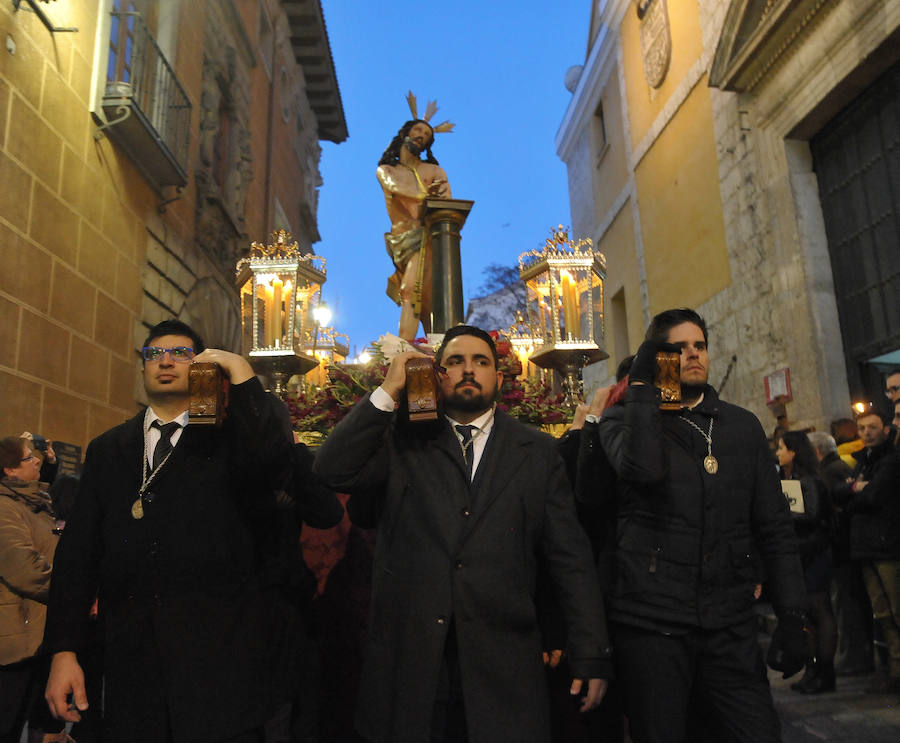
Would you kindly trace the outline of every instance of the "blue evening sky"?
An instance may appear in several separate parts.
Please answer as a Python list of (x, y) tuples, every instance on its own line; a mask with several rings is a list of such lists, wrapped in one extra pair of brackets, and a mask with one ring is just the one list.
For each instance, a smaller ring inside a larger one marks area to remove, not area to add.
[(334, 312), (332, 325), (350, 337), (351, 354), (386, 332), (396, 333), (400, 310), (384, 293), (387, 277), (393, 270), (382, 239), (390, 225), (375, 172), (379, 158), (401, 125), (410, 118), (405, 96), (409, 89), (418, 97), (420, 117), (428, 100), (436, 98), (439, 110), (430, 122), (453, 121), (457, 126), (452, 133), (438, 134), (432, 151), (448, 175), (454, 197), (476, 201), (462, 233), (462, 267), (465, 305), (484, 283), (483, 268), (490, 263), (516, 264), (520, 252), (541, 246), (553, 226), (570, 224), (566, 170), (554, 151), (554, 138), (571, 96), (562, 83), (566, 69), (584, 61), (591, 1), (567, 0), (552, 4), (538, 0), (461, 1), (444, 3), (372, 2), (365, 0), (324, 0), (323, 6), (350, 137), (340, 145), (324, 142), (318, 223), (322, 240), (312, 247), (327, 260), (328, 277), (323, 297)]

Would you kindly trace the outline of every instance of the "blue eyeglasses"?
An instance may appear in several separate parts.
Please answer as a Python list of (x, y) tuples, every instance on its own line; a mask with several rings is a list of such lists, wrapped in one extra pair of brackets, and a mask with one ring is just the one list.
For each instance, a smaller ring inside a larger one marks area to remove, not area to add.
[(144, 361), (160, 361), (164, 355), (168, 353), (171, 360), (175, 362), (182, 363), (190, 362), (194, 355), (194, 349), (190, 347), (177, 347), (167, 348), (151, 346), (144, 346), (141, 350)]

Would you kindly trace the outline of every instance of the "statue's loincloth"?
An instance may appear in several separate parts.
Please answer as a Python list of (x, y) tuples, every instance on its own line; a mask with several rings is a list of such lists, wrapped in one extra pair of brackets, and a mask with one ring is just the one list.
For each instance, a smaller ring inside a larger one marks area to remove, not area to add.
[(419, 264), (413, 299), (411, 303), (415, 314), (419, 315), (422, 301), (424, 268), (425, 268), (424, 254), (426, 243), (426, 234), (423, 227), (417, 227), (403, 233), (397, 234), (388, 233), (384, 234), (386, 249), (396, 269), (395, 273), (388, 278), (386, 293), (397, 305), (401, 305), (401, 290), (404, 272), (411, 258), (419, 251), (423, 254)]

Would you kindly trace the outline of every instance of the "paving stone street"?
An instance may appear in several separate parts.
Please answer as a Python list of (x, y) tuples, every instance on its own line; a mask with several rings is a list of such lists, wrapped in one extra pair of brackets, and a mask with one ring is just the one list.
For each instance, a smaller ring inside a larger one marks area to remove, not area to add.
[(865, 694), (864, 690), (873, 680), (874, 676), (850, 677), (838, 677), (836, 692), (817, 695), (806, 695), (791, 691), (790, 686), (799, 676), (786, 680), (781, 679), (781, 674), (770, 671), (770, 681), (775, 702), (782, 719), (783, 743), (897, 743), (900, 739), (900, 694), (880, 695)]

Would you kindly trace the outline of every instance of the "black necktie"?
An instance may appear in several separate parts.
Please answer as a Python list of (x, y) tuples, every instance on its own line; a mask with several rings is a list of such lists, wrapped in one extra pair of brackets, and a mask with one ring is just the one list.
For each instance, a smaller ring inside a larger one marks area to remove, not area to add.
[(472, 438), (473, 432), (477, 426), (460, 424), (454, 426), (461, 437), (461, 441), (467, 470), (467, 479), (471, 483), (474, 461), (474, 447)]
[(173, 448), (171, 441), (171, 437), (175, 431), (181, 427), (179, 422), (175, 421), (165, 424), (160, 424), (159, 420), (154, 420), (151, 426), (160, 429), (160, 438), (154, 449), (152, 465), (154, 471), (166, 458)]

